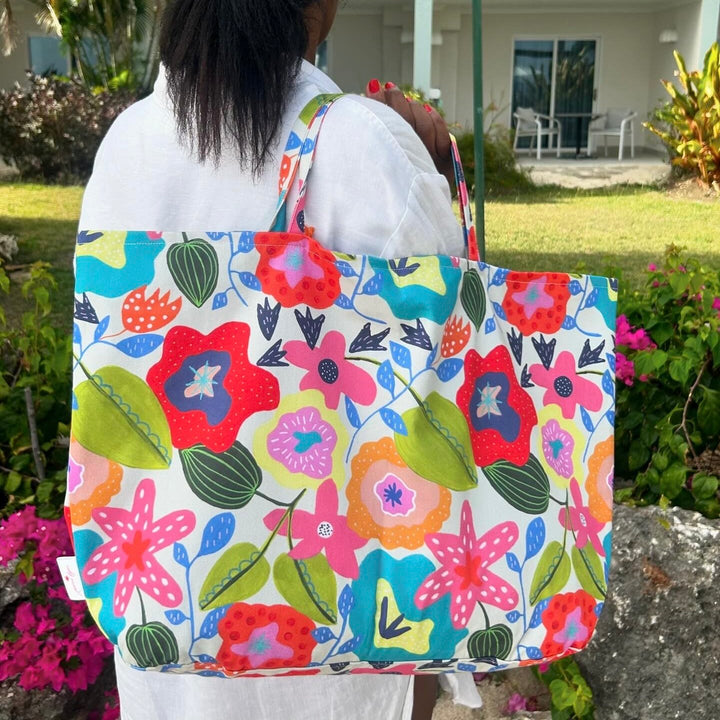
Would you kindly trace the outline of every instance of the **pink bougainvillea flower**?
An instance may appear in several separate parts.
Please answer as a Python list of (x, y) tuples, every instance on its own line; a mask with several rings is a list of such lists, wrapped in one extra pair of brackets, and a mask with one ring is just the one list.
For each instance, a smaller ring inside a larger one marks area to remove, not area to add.
[(560, 523), (568, 530), (574, 531), (576, 538), (576, 546), (580, 549), (584, 548), (589, 541), (600, 556), (605, 556), (605, 551), (598, 535), (606, 525), (592, 515), (589, 507), (584, 504), (580, 488), (576, 478), (573, 478), (570, 484), (570, 489), (574, 506), (560, 508), (559, 514)]
[(316, 389), (323, 393), (327, 408), (337, 409), (341, 393), (362, 405), (369, 405), (374, 401), (376, 394), (376, 384), (370, 375), (345, 358), (346, 341), (344, 335), (337, 331), (330, 331), (324, 337), (321, 344), (312, 349), (304, 341), (290, 341), (285, 343), (286, 359), (295, 366), (309, 370), (300, 383), (300, 390)]
[(466, 501), (462, 505), (460, 535), (437, 533), (428, 535), (426, 541), (428, 547), (442, 566), (431, 573), (416, 591), (415, 602), (419, 610), (427, 607), (447, 593), (451, 593), (451, 622), (458, 630), (466, 627), (477, 603), (485, 603), (509, 612), (517, 605), (519, 596), (511, 584), (489, 570), (490, 566), (505, 555), (516, 542), (519, 536), (519, 529), (515, 522), (503, 522), (477, 539), (470, 502)]
[(153, 509), (155, 497), (155, 483), (147, 477), (141, 481), (136, 489), (131, 510), (109, 507), (97, 508), (92, 511), (92, 518), (110, 538), (93, 553), (84, 567), (82, 575), (84, 581), (89, 584), (99, 583), (114, 572), (118, 573), (113, 602), (113, 611), (116, 617), (124, 615), (132, 593), (137, 587), (165, 607), (177, 607), (182, 599), (182, 591), (177, 583), (154, 557), (155, 553), (188, 535), (195, 528), (195, 514), (188, 510), (174, 512), (153, 521)]
[(578, 404), (590, 411), (597, 411), (601, 408), (603, 396), (601, 390), (594, 383), (581, 377), (576, 371), (576, 366), (573, 354), (568, 351), (563, 351), (558, 357), (554, 366), (547, 370), (540, 364), (533, 364), (529, 369), (534, 383), (547, 389), (543, 397), (544, 405), (553, 404), (560, 406), (563, 416), (567, 419), (573, 418)]
[[(347, 517), (338, 514), (338, 496), (337, 487), (330, 477), (320, 485), (317, 491), (315, 512), (311, 513), (303, 510), (295, 510), (292, 517), (292, 534), (294, 539), (301, 539), (290, 552), (289, 556), (295, 559), (305, 559), (316, 555), (324, 550), (330, 567), (336, 572), (344, 577), (357, 579), (359, 570), (355, 551), (367, 543), (367, 539), (359, 536), (348, 527)], [(285, 510), (279, 509), (271, 512), (263, 519), (268, 529), (274, 529), (281, 520)], [(287, 535), (288, 529), (286, 521), (279, 530), (280, 535)]]
[(583, 648), (589, 643), (597, 622), (597, 616), (595, 612), (596, 600), (583, 589), (576, 592), (556, 595), (551, 600), (547, 608), (542, 614), (542, 622), (547, 631), (546, 636), (541, 646), (541, 651), (544, 657), (549, 657), (567, 655)]
[(616, 352), (616, 378), (628, 386), (632, 386), (634, 383), (635, 373), (633, 361), (627, 359), (624, 353), (620, 352)]

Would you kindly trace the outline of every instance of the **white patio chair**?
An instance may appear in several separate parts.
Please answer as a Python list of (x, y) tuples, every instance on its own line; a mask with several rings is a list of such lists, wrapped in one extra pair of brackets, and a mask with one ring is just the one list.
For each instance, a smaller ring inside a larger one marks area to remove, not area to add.
[(513, 114), (516, 124), (513, 148), (517, 152), (518, 140), (522, 137), (530, 137), (530, 143), (528, 154), (531, 154), (536, 140), (537, 142), (536, 158), (541, 160), (542, 154), (542, 141), (543, 137), (548, 137), (548, 147), (552, 148), (552, 138), (556, 139), (557, 157), (560, 157), (561, 145), (561, 126), (559, 120), (546, 115), (535, 112), (533, 108), (519, 107)]
[(606, 158), (608, 154), (607, 143), (608, 137), (619, 137), (618, 160), (623, 161), (625, 140), (629, 131), (630, 139), (631, 157), (635, 157), (634, 128), (633, 120), (638, 116), (631, 108), (612, 108), (591, 122), (588, 132), (588, 154), (592, 153), (592, 140), (603, 136)]

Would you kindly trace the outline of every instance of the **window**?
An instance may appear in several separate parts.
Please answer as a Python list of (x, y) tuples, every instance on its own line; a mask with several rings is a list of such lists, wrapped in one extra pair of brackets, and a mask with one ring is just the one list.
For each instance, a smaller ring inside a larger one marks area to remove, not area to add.
[[(537, 112), (553, 116), (567, 114), (573, 115), (592, 112), (595, 98), (595, 74), (597, 47), (597, 40), (543, 39), (539, 40), (518, 40), (514, 41), (512, 112), (518, 107), (531, 107)], [(579, 131), (581, 145), (586, 145), (589, 119), (580, 117), (559, 117), (562, 127), (563, 147), (575, 147)], [(530, 140), (523, 138), (526, 143)]]
[(69, 61), (67, 56), (61, 47), (59, 38), (48, 36), (38, 36), (28, 36), (29, 62), (30, 68), (32, 72), (39, 75), (52, 74), (68, 74), (69, 70)]

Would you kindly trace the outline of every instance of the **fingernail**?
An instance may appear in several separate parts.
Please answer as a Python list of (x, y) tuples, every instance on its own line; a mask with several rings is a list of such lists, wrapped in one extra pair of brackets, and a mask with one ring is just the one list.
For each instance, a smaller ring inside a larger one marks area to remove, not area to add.
[(431, 113), (433, 109), (429, 104), (424, 104), (424, 106), (425, 110), (429, 113)]
[(368, 84), (368, 89), (371, 93), (375, 93), (379, 92), (380, 88), (380, 84), (378, 80), (376, 79), (372, 79)]
[(392, 89), (396, 87), (396, 85), (392, 82), (386, 82), (385, 85), (385, 89)]

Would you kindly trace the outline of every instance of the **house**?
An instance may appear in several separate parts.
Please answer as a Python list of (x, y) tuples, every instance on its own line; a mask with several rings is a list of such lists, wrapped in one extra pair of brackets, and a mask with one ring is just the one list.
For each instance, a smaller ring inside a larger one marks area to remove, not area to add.
[[(492, 119), (509, 127), (513, 110), (518, 106), (533, 106), (537, 111), (549, 114), (601, 111), (611, 107), (631, 107), (642, 121), (666, 97), (659, 78), (672, 79), (675, 68), (673, 50), (678, 48), (690, 67), (700, 67), (705, 51), (719, 36), (720, 0), (482, 0), (484, 107), (494, 104), (499, 110)], [(473, 124), (473, 21), (471, 0), (349, 0), (341, 5), (335, 25), (318, 61), (345, 91), (362, 92), (370, 78), (417, 86), (440, 101), (449, 121), (470, 129)], [(52, 68), (66, 72), (68, 66), (57, 39), (43, 34), (35, 22), (31, 3), (16, 3), (16, 18), (21, 35), (16, 52), (0, 61), (0, 88), (23, 79), (26, 67), (40, 73)], [(566, 118), (563, 130), (564, 146), (575, 146), (576, 122)], [(649, 132), (638, 136), (638, 144), (653, 145)], [(583, 145), (588, 128), (580, 127)]]

